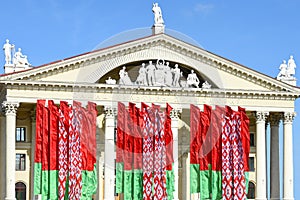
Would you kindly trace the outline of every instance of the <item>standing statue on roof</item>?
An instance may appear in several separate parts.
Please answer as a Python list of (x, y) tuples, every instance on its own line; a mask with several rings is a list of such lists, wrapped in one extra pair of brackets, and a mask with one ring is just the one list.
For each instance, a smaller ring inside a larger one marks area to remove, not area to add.
[(162, 13), (161, 9), (158, 5), (158, 3), (153, 3), (153, 7), (152, 10), (154, 14), (154, 19), (155, 25), (162, 24), (160, 25), (164, 24), (164, 21), (162, 17)]
[(290, 77), (294, 77), (295, 73), (295, 71), (296, 65), (292, 55), (291, 55), (288, 61), (287, 72), (287, 76)]
[(3, 47), (4, 52), (5, 56), (6, 65), (9, 64), (11, 64), (12, 58), (12, 52), (14, 49), (14, 44), (10, 44), (8, 39), (6, 39), (6, 42)]

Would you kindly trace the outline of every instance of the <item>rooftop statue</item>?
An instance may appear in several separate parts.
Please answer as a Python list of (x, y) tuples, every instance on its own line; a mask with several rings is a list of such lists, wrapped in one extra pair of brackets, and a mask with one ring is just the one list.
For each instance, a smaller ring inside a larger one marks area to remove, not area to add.
[(14, 65), (26, 65), (30, 66), (30, 65), (27, 59), (27, 56), (22, 54), (21, 49), (22, 48), (18, 48), (18, 52), (14, 53), (13, 62)]
[(288, 61), (287, 70), (287, 76), (290, 77), (294, 77), (295, 73), (295, 71), (296, 65), (292, 55), (291, 55)]
[(153, 3), (152, 12), (153, 10), (154, 15), (154, 19), (155, 25), (160, 25), (164, 24), (164, 21), (162, 17), (162, 13), (161, 9), (158, 5), (158, 3)]
[(279, 74), (277, 76), (277, 80), (281, 80), (282, 78), (286, 78), (287, 76), (287, 67), (286, 60), (283, 60), (282, 64), (279, 66), (279, 70), (280, 70)]
[(5, 56), (6, 65), (11, 64), (12, 58), (12, 51), (13, 51), (15, 47), (14, 48), (14, 44), (10, 44), (8, 39), (6, 39), (6, 42), (3, 47), (4, 52)]

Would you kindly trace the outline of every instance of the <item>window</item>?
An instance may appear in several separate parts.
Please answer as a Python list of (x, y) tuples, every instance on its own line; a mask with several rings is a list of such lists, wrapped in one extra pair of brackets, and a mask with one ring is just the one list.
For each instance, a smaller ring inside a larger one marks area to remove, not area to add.
[(24, 154), (16, 154), (16, 171), (25, 171), (26, 168), (25, 163), (26, 155)]
[(255, 199), (255, 184), (254, 183), (250, 181), (249, 184), (247, 198), (250, 199)]
[(26, 200), (26, 186), (25, 184), (21, 182), (17, 182), (15, 185), (15, 194), (16, 200)]
[(255, 138), (254, 133), (250, 133), (250, 146), (255, 146)]
[(17, 127), (16, 130), (16, 142), (25, 142), (26, 140), (26, 128), (24, 127)]
[(255, 171), (254, 158), (255, 157), (249, 157), (249, 171), (254, 172)]

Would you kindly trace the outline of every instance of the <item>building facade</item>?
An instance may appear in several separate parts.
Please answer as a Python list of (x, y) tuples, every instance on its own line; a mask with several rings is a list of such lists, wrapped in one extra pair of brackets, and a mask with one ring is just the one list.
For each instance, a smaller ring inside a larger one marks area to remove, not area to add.
[[(37, 99), (48, 99), (58, 103), (62, 100), (70, 102), (74, 100), (85, 103), (89, 101), (96, 102), (98, 111), (97, 126), (97, 147), (98, 191), (94, 198), (108, 200), (121, 198), (114, 192), (114, 180), (115, 150), (114, 143), (116, 124), (116, 111), (118, 102), (154, 103), (164, 107), (167, 102), (176, 110), (172, 114), (172, 128), (174, 136), (175, 177), (175, 199), (197, 199), (197, 194), (190, 195), (189, 168), (190, 114), (189, 109), (191, 103), (201, 107), (205, 104), (212, 105), (227, 105), (235, 109), (239, 106), (246, 108), (247, 114), (250, 119), (250, 181), (248, 198), (253, 199), (267, 199), (267, 183), (270, 176), (270, 199), (279, 199), (281, 195), (287, 200), (294, 200), (293, 187), (293, 133), (292, 126), (295, 113), (294, 103), (300, 92), (299, 88), (295, 87), (295, 79), (278, 80), (253, 70), (188, 43), (165, 33), (163, 20), (158, 17), (152, 28), (152, 33), (148, 36), (129, 41), (37, 67), (31, 67), (27, 61), (22, 63), (7, 61), (4, 66), (6, 73), (0, 76), (0, 101), (2, 105), (2, 112), (0, 116), (0, 133), (1, 153), (0, 178), (0, 199), (13, 200), (16, 194), (18, 199), (33, 199), (33, 172), (35, 140), (35, 111)], [(283, 148), (284, 154), (283, 158), (279, 158), (279, 130), (282, 126), (284, 141)], [(270, 163), (267, 163), (266, 154), (267, 150), (266, 139), (266, 131), (269, 130), (271, 139), (270, 152)], [(283, 180), (280, 180), (280, 159), (284, 161)], [(153, 73), (154, 77), (151, 81), (151, 64), (155, 67)], [(284, 183), (283, 194), (280, 193), (280, 182)], [(268, 164), (271, 172), (266, 171)], [(140, 69), (145, 68), (145, 73)]]

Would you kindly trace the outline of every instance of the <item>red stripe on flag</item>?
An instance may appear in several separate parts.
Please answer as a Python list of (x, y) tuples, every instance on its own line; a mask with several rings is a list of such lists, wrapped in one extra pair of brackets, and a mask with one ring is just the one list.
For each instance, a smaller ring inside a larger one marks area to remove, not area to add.
[(39, 100), (37, 101), (36, 110), (36, 133), (35, 142), (36, 140), (35, 147), (35, 158), (34, 162), (37, 163), (41, 163), (42, 161), (42, 145), (43, 139), (42, 141), (43, 129), (43, 109), (45, 106), (45, 100)]
[(200, 121), (199, 126), (200, 134), (199, 132), (200, 137), (200, 141), (199, 143), (200, 147), (199, 154), (199, 159), (198, 163), (200, 164), (200, 170), (208, 170), (209, 168), (209, 164), (211, 164), (211, 148), (212, 150), (211, 143), (211, 137), (209, 133), (208, 135), (208, 130), (210, 126), (211, 122), (211, 107), (207, 105), (204, 105), (204, 111), (200, 113)]
[(42, 170), (49, 170), (49, 161), (50, 157), (49, 146), (49, 112), (48, 108), (44, 107), (42, 109), (42, 120), (43, 118), (42, 125), (42, 161)]
[(193, 164), (199, 164), (199, 159), (200, 141), (200, 134), (199, 130), (200, 118), (200, 109), (192, 104), (190, 106), (190, 163)]
[(51, 99), (48, 102), (48, 106), (50, 114), (49, 130), (50, 134), (50, 150), (51, 154), (50, 159), (50, 170), (58, 170), (57, 153), (58, 155), (58, 108)]
[(174, 163), (173, 152), (173, 135), (171, 127), (171, 119), (170, 114), (172, 109), (173, 109), (167, 102), (165, 113), (165, 117), (166, 117), (164, 126), (166, 151), (166, 170), (172, 170), (172, 164)]

